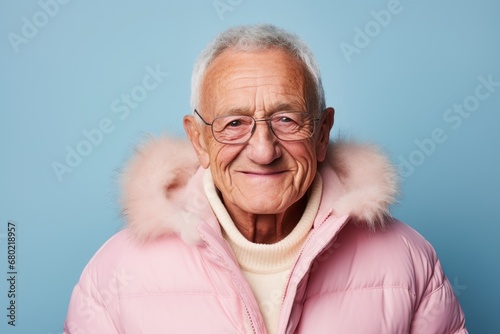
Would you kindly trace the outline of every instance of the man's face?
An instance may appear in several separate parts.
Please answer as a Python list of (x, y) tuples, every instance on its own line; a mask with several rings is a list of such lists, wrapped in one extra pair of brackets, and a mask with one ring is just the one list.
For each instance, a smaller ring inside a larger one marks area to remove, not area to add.
[[(198, 131), (200, 144), (197, 153), (204, 167), (210, 167), (215, 185), (221, 192), (225, 206), (251, 214), (275, 214), (282, 213), (303, 196), (313, 181), (317, 170), (317, 161), (324, 159), (328, 135), (333, 119), (333, 114), (329, 126), (325, 116), (316, 125), (317, 129), (313, 137), (302, 141), (292, 142), (279, 141), (269, 129), (267, 122), (258, 122), (253, 135), (247, 143), (236, 145), (221, 144), (214, 139), (209, 126), (201, 126)], [(308, 87), (303, 67), (299, 61), (280, 50), (272, 49), (264, 51), (248, 52), (228, 50), (217, 57), (207, 70), (201, 89), (200, 113), (205, 120), (210, 123), (217, 117), (232, 114), (250, 115), (257, 119), (266, 118), (277, 112), (286, 111), (308, 112), (307, 93), (312, 94), (312, 89)]]

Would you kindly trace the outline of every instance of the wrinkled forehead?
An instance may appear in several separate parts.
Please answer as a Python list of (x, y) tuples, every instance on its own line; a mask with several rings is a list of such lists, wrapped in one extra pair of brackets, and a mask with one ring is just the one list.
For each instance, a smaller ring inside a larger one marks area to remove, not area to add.
[(201, 105), (207, 107), (212, 105), (236, 89), (240, 89), (240, 95), (244, 92), (244, 87), (249, 89), (263, 87), (274, 89), (283, 89), (288, 94), (292, 93), (300, 96), (306, 101), (313, 93), (311, 89), (312, 79), (301, 60), (280, 49), (272, 48), (271, 49), (253, 50), (228, 49), (217, 56), (207, 68), (201, 86)]
[(213, 75), (233, 73), (245, 70), (252, 71), (259, 69), (271, 72), (281, 72), (286, 75), (300, 77), (302, 80), (305, 76), (306, 68), (302, 61), (285, 51), (277, 48), (268, 48), (270, 49), (250, 50), (228, 49), (219, 54), (209, 65), (206, 70), (204, 79), (210, 79)]

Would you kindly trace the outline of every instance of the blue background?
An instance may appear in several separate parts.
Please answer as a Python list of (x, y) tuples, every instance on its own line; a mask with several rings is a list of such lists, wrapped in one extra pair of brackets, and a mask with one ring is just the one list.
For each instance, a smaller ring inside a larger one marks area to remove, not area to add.
[[(448, 110), (455, 104), (473, 103), (480, 76), (500, 83), (500, 1), (402, 1), (383, 28), (371, 15), (390, 6), (391, 1), (70, 1), (51, 8), (51, 16), (41, 13), (42, 5), (34, 0), (0, 2), (0, 333), (60, 333), (72, 289), (86, 263), (102, 243), (122, 226), (118, 202), (117, 172), (144, 133), (183, 135), (182, 117), (189, 112), (190, 73), (196, 56), (215, 35), (231, 25), (269, 22), (294, 31), (306, 41), (319, 59), (328, 104), (336, 108), (335, 133), (381, 145), (397, 165), (403, 159), (413, 164), (402, 168), (402, 197), (394, 208), (394, 215), (419, 231), (434, 245), (466, 315), (467, 325), (472, 333), (500, 333), (500, 225), (498, 216), (500, 180), (499, 131), (500, 87), (480, 88), (480, 93), (490, 93), (465, 117), (449, 119)], [(7, 221), (17, 222), (17, 327), (7, 326)], [(58, 178), (53, 168), (54, 161), (66, 165), (67, 147), (75, 149), (85, 138), (83, 131), (97, 128), (103, 119), (109, 119), (112, 129), (76, 167)], [(112, 103), (135, 88), (138, 93), (148, 67), (169, 73), (125, 118), (123, 113), (114, 113)], [(356, 37), (356, 27), (373, 35), (363, 46)], [(358, 51), (347, 57), (340, 46), (353, 45)], [(23, 39), (23, 26), (38, 22), (38, 32), (24, 28), (24, 33), (31, 37)], [(441, 129), (440, 142), (430, 142), (434, 129)], [(213, 3), (227, 4), (218, 12)], [(416, 142), (426, 143), (423, 150)]]

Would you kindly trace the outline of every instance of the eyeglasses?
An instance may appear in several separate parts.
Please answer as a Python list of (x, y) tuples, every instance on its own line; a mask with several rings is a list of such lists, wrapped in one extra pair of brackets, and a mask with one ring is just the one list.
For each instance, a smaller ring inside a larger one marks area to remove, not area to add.
[(243, 144), (249, 141), (255, 130), (257, 122), (267, 122), (269, 127), (274, 135), (280, 140), (285, 141), (300, 141), (311, 137), (315, 130), (315, 124), (320, 118), (314, 118), (309, 112), (281, 112), (274, 114), (268, 118), (256, 119), (250, 116), (242, 115), (229, 115), (217, 117), (210, 123), (204, 120), (197, 110), (194, 111), (206, 126), (211, 126), (214, 138), (219, 142), (225, 144)]

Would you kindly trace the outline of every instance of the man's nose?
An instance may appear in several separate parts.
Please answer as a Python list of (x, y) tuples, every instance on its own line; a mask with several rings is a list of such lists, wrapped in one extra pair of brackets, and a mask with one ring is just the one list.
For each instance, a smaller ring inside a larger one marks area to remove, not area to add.
[(281, 156), (282, 152), (280, 147), (278, 138), (274, 134), (267, 120), (257, 120), (255, 126), (254, 132), (248, 143), (247, 152), (249, 158), (255, 162), (262, 165), (269, 164)]

